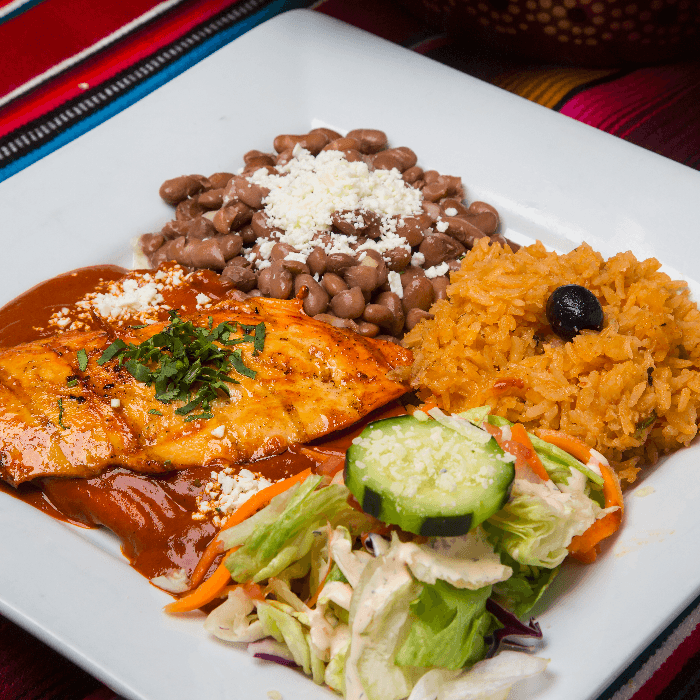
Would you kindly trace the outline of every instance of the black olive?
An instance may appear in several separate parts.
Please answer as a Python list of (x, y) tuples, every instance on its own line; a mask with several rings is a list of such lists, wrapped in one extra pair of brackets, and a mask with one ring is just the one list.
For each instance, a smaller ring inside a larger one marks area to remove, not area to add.
[(554, 333), (566, 340), (570, 340), (584, 329), (599, 331), (603, 328), (604, 316), (602, 308), (597, 298), (591, 291), (580, 285), (572, 284), (559, 287), (553, 291), (546, 303), (546, 317)]

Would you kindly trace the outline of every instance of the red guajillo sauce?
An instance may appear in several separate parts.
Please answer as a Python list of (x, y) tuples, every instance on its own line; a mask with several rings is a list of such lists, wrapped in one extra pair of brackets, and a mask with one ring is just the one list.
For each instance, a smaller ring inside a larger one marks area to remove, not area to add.
[[(212, 467), (189, 468), (158, 475), (139, 474), (120, 467), (115, 467), (94, 478), (47, 478), (22, 485), (16, 490), (0, 481), (0, 490), (16, 497), (52, 516), (77, 525), (107, 527), (121, 539), (123, 552), (134, 568), (150, 579), (180, 568), (191, 574), (204, 550), (218, 531), (211, 522), (193, 520), (191, 515), (197, 511), (197, 496), (204, 494), (204, 488), (211, 475)], [(53, 278), (34, 287), (0, 309), (0, 346), (8, 347), (45, 337), (57, 331), (48, 325), (51, 316), (65, 306), (73, 313), (75, 303), (94, 290), (99, 283), (119, 280), (132, 273), (115, 266), (104, 265), (79, 269)], [(214, 301), (225, 299), (232, 289), (210, 271), (199, 271), (188, 277), (188, 284), (162, 292), (167, 307), (195, 311), (197, 294), (205, 293)], [(318, 463), (301, 453), (299, 446), (293, 446), (281, 454), (241, 466), (272, 480), (293, 475), (307, 468), (315, 469)], [(357, 424), (310, 443), (314, 450), (330, 454), (343, 454), (353, 439), (370, 420), (405, 413), (399, 402), (393, 402)], [(164, 311), (163, 320), (169, 315)]]

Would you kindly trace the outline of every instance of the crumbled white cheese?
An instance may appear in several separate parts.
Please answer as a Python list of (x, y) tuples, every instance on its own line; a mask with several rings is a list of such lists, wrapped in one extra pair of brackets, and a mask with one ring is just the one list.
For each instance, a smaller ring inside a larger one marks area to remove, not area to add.
[[(271, 485), (271, 481), (246, 469), (242, 469), (236, 474), (233, 467), (225, 467), (220, 472), (212, 471), (210, 480), (204, 486), (205, 496), (197, 496), (198, 512), (193, 514), (192, 518), (199, 521), (209, 514), (213, 514), (212, 523), (219, 528), (224, 517), (238, 508), (257, 492)], [(213, 435), (218, 428), (225, 428), (225, 426), (220, 426), (212, 430)], [(223, 432), (216, 437), (224, 437)]]
[(140, 286), (136, 279), (125, 279), (122, 285), (122, 289), (115, 293), (97, 294), (92, 304), (100, 316), (107, 318), (117, 318), (148, 310), (150, 306), (155, 306), (163, 302), (163, 297), (158, 290), (155, 283), (150, 281)]
[(273, 246), (278, 242), (284, 242), (296, 248), (301, 256), (289, 259), (304, 261), (318, 243), (319, 233), (330, 233), (324, 245), (326, 254), (338, 253), (355, 254), (352, 245), (357, 244), (357, 237), (331, 232), (332, 216), (335, 211), (348, 211), (344, 219), (360, 230), (366, 224), (360, 211), (370, 211), (379, 214), (381, 237), (365, 241), (356, 250), (375, 250), (381, 254), (398, 247), (410, 249), (405, 239), (396, 234), (398, 216), (417, 215), (421, 210), (422, 192), (405, 184), (398, 169), (370, 171), (365, 161), (349, 162), (341, 151), (322, 151), (316, 157), (297, 145), (293, 152), (294, 157), (285, 165), (278, 168), (280, 174), (270, 174), (262, 168), (247, 178), (250, 182), (268, 188), (270, 192), (263, 202), (269, 226), (282, 230), (282, 234), (261, 243), (255, 265), (262, 270), (262, 260), (268, 260)]
[(425, 262), (425, 256), (419, 252), (415, 252), (412, 256), (411, 261), (411, 265), (418, 267), (422, 266)]
[(443, 262), (438, 265), (425, 269), (425, 273), (426, 277), (430, 278), (434, 278), (446, 275), (449, 271), (449, 266), (447, 262)]
[(388, 280), (390, 291), (397, 295), (399, 298), (403, 298), (403, 287), (401, 282), (401, 278), (399, 273), (391, 270), (388, 274)]
[(220, 425), (211, 430), (211, 435), (216, 438), (222, 438), (225, 434), (226, 430), (226, 426), (224, 425)]
[(443, 233), (447, 231), (448, 227), (449, 227), (447, 222), (439, 218), (435, 225), (435, 228), (438, 232)]
[(445, 214), (448, 216), (452, 217), (457, 216), (458, 212), (457, 208), (452, 207), (448, 207), (450, 208), (445, 209)]
[(111, 399), (111, 400), (110, 404), (112, 408), (119, 408), (121, 405), (120, 399), (114, 398), (116, 399)]
[(88, 293), (80, 300), (75, 303), (73, 311), (65, 306), (51, 316), (49, 326), (63, 330), (84, 330), (90, 326), (93, 314), (121, 325), (127, 322), (139, 324), (148, 324), (156, 322), (159, 313), (166, 309), (162, 292), (185, 284), (185, 269), (178, 265), (174, 265), (154, 273), (146, 272), (133, 272), (125, 279), (111, 282), (101, 281), (96, 291)]

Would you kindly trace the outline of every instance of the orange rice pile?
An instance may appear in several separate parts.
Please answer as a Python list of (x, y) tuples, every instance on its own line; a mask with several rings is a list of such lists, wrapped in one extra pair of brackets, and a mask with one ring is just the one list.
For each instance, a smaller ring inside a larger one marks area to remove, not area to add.
[[(524, 424), (527, 429), (554, 428), (578, 437), (605, 455), (624, 481), (633, 482), (642, 463), (654, 463), (661, 454), (688, 444), (696, 434), (700, 399), (700, 314), (684, 282), (674, 281), (659, 271), (660, 263), (654, 259), (639, 261), (628, 251), (606, 261), (586, 244), (565, 255), (547, 252), (540, 243), (513, 252), (483, 239), (464, 259), (460, 270), (452, 274), (447, 300), (438, 301), (431, 309), (434, 319), (420, 322), (403, 340), (416, 353), (411, 380), (424, 399), (432, 398), (445, 410), (454, 412), (489, 404), (494, 413)], [(553, 289), (572, 282), (587, 287), (597, 296), (606, 315), (602, 332), (585, 331), (567, 343), (553, 334), (545, 317), (545, 304)]]

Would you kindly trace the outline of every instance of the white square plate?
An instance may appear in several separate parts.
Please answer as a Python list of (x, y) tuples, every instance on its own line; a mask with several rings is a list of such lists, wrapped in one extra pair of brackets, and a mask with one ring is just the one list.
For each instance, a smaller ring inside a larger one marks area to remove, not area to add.
[[(671, 273), (692, 280), (700, 251), (696, 212), (700, 174), (351, 27), (311, 11), (294, 11), (276, 18), (242, 36), (109, 121), (0, 184), (4, 245), (0, 266), (0, 302), (5, 302), (44, 278), (81, 266), (109, 262), (130, 265), (129, 239), (140, 233), (158, 230), (171, 214), (156, 194), (162, 181), (179, 174), (237, 169), (248, 149), (269, 150), (277, 133), (303, 133), (314, 126), (383, 128), (394, 145), (410, 145), (424, 167), (462, 176), (470, 200), (481, 199), (497, 206), (509, 236), (522, 242), (536, 238), (564, 252), (585, 240), (605, 255), (631, 248), (638, 257), (657, 256)], [(161, 613), (168, 596), (150, 585), (129, 567), (109, 533), (68, 527), (0, 493), (0, 610), (130, 699), (153, 700), (188, 698), (266, 700), (268, 690), (281, 690), (286, 700), (333, 697), (294, 671), (252, 660), (245, 652), (207, 637), (200, 613), (178, 619)], [(568, 566), (539, 618), (547, 640), (540, 654), (552, 659), (546, 675), (521, 687), (514, 698), (593, 700), (700, 591), (700, 558), (695, 553), (700, 531), (698, 445), (675, 454), (643, 480), (654, 492), (644, 498), (629, 497), (625, 527), (593, 567)]]

